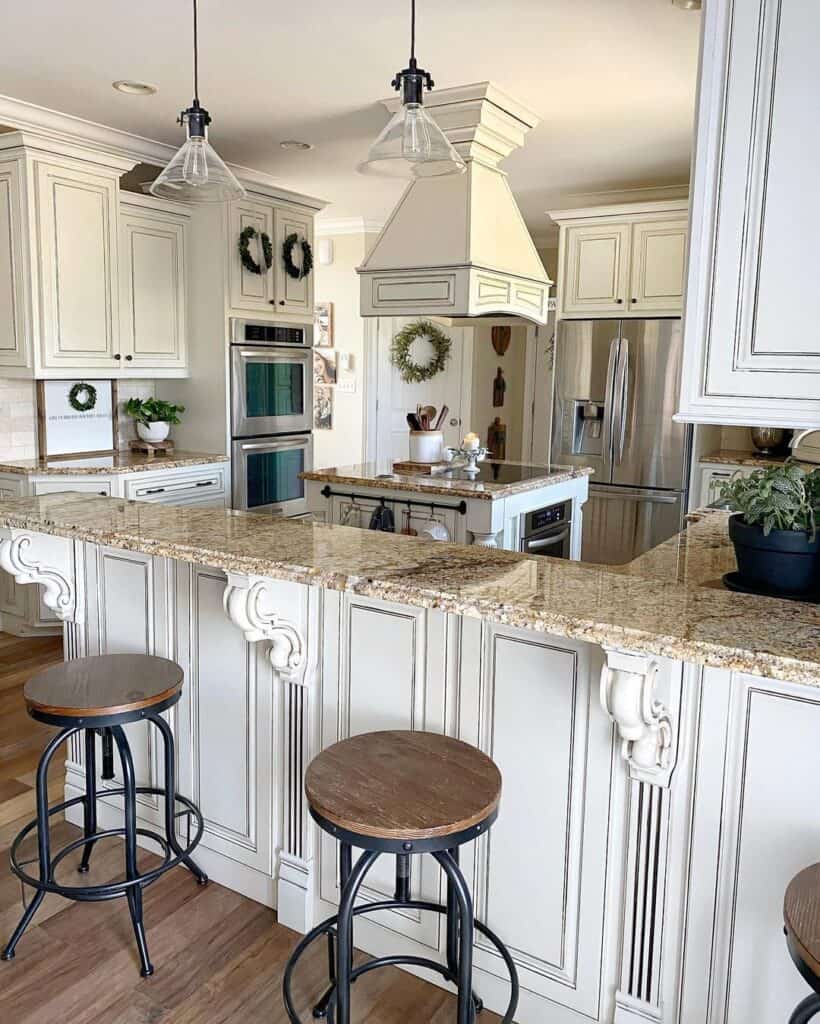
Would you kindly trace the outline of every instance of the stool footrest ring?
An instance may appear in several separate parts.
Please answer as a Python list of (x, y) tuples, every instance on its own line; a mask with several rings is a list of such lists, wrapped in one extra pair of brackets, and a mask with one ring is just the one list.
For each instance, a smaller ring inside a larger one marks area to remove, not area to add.
[[(294, 950), (287, 964), (283, 980), (283, 995), (286, 1011), (291, 1024), (304, 1024), (294, 1008), (291, 990), (292, 975), (301, 957), (315, 940), (337, 928), (338, 913), (318, 924), (302, 938)], [(352, 970), (350, 974), (351, 983), (364, 974), (384, 966), (416, 966), (430, 969), (440, 974), (451, 983), (457, 984), (457, 975), (445, 964), (421, 957), (400, 954), (372, 959)], [(512, 991), (506, 1012), (501, 1019), (500, 1024), (513, 1024), (513, 1015), (518, 1004), (519, 984), (516, 969), (510, 953), (498, 937), (486, 926), (476, 919), (474, 927), (493, 944), (504, 962), (510, 975)], [(353, 917), (385, 910), (410, 909), (432, 912), (447, 915), (447, 906), (432, 902), (417, 900), (385, 900), (354, 907)], [(330, 987), (324, 999), (329, 1020), (332, 1024), (335, 999), (335, 982)], [(473, 999), (480, 1012), (480, 1001), (474, 994)]]
[[(204, 820), (198, 808), (186, 797), (176, 793), (174, 801), (183, 804), (182, 814), (186, 814), (196, 822), (196, 833), (181, 852), (173, 855), (166, 837), (153, 829), (137, 828), (136, 833), (157, 843), (163, 851), (163, 862), (157, 867), (133, 879), (116, 881), (102, 885), (86, 886), (62, 885), (54, 881), (54, 869), (70, 852), (108, 837), (125, 835), (125, 827), (98, 831), (93, 835), (76, 839), (59, 850), (50, 860), (48, 878), (44, 880), (25, 871), (24, 867), (37, 862), (30, 860), (21, 861), (19, 855), (20, 846), (27, 836), (37, 828), (37, 819), (32, 820), (16, 836), (10, 849), (10, 866), (13, 873), (25, 884), (44, 893), (52, 893), (79, 901), (94, 901), (111, 899), (127, 895), (129, 890), (149, 885), (163, 874), (184, 861), (198, 845), (204, 831)], [(65, 800), (48, 808), (48, 818), (68, 808), (85, 802), (85, 795)], [(134, 789), (137, 794), (164, 796), (165, 792), (161, 788), (141, 786)], [(100, 791), (97, 797), (125, 796), (125, 788), (119, 787)]]

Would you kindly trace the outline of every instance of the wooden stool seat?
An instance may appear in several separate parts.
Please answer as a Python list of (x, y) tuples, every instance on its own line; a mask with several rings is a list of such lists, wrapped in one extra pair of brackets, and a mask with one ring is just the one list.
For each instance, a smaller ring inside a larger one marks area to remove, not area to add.
[(312, 761), (306, 774), (305, 789), (310, 808), (320, 816), (345, 831), (384, 840), (418, 840), (455, 835), (487, 820), (497, 810), (501, 793), (501, 773), (490, 758), (465, 742), (435, 734), (409, 731), (385, 731), (360, 735), (328, 747)]
[(815, 864), (801, 871), (792, 879), (787, 888), (784, 900), (784, 921), (787, 937), (794, 950), (813, 974), (820, 980), (820, 864)]
[(182, 689), (183, 670), (174, 662), (164, 658), (137, 654), (115, 654), (74, 660), (55, 665), (32, 677), (24, 686), (24, 697), (29, 713), (34, 717), (42, 715), (83, 718), (101, 717), (136, 712), (153, 708), (172, 697)]

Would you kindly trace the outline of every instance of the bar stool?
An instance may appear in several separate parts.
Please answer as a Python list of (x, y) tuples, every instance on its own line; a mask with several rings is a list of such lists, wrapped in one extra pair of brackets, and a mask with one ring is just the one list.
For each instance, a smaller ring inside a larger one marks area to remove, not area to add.
[(799, 1004), (790, 1017), (789, 1024), (804, 1024), (820, 1013), (820, 864), (816, 864), (798, 873), (788, 885), (784, 900), (784, 928), (788, 950), (799, 972), (814, 991)]
[[(384, 965), (422, 966), (437, 972), (458, 988), (457, 1024), (472, 1024), (483, 1005), (472, 989), (472, 955), (476, 929), (495, 946), (509, 971), (512, 993), (502, 1024), (510, 1024), (517, 1006), (519, 987), (516, 968), (507, 948), (485, 925), (474, 919), (472, 897), (459, 865), (459, 847), (488, 831), (498, 814), (502, 776), (493, 761), (476, 748), (458, 740), (425, 732), (387, 731), (360, 735), (327, 748), (312, 761), (306, 774), (305, 789), (311, 815), (322, 829), (340, 841), (341, 898), (339, 912), (313, 929), (298, 943), (285, 968), (282, 997), (291, 1024), (301, 1024), (291, 994), (292, 975), (302, 955), (319, 936), (328, 936), (329, 988), (313, 1009), (314, 1018), (328, 1017), (331, 1024), (350, 1024), (350, 984), (363, 975)], [(353, 918), (360, 915), (394, 908), (411, 908), (446, 915), (446, 964), (421, 957), (398, 955), (380, 957), (353, 968)], [(447, 905), (410, 898), (410, 857), (431, 853), (447, 877)], [(356, 896), (369, 870), (383, 852), (396, 856), (396, 883), (394, 899), (355, 906)], [(365, 851), (352, 866), (352, 845)]]
[[(142, 895), (144, 888), (180, 862), (186, 865), (202, 886), (209, 879), (189, 856), (202, 837), (204, 819), (192, 801), (176, 793), (174, 740), (171, 729), (160, 713), (177, 703), (182, 693), (183, 671), (175, 662), (153, 656), (122, 654), (78, 659), (55, 665), (31, 678), (25, 685), (24, 696), (30, 717), (60, 729), (45, 748), (38, 765), (36, 780), (37, 817), (16, 836), (10, 851), (11, 869), (21, 882), (35, 891), (0, 959), (12, 960), (19, 940), (48, 892), (79, 901), (105, 900), (125, 896), (128, 903), (144, 978), (152, 973), (143, 924)], [(94, 846), (102, 839), (114, 836), (125, 837), (125, 880), (89, 886), (58, 884), (54, 870), (69, 853), (82, 847), (83, 852), (78, 872), (87, 873)], [(85, 731), (86, 794), (60, 802), (49, 809), (47, 784), (49, 765), (58, 748), (74, 734)], [(143, 720), (150, 721), (159, 730), (164, 746), (164, 788), (137, 786), (132, 756), (123, 725)], [(101, 830), (97, 829), (96, 733), (102, 736), (102, 779), (114, 779), (113, 744), (117, 746), (122, 769), (123, 787), (102, 789), (102, 795), (124, 797), (124, 827)], [(49, 828), (50, 817), (76, 804), (83, 804), (84, 834), (52, 855)], [(165, 807), (164, 834), (136, 825), (136, 794), (162, 795)], [(160, 866), (140, 874), (137, 867), (137, 835), (152, 839), (164, 853)], [(21, 861), (20, 845), (35, 828), (37, 832), (37, 857)], [(176, 836), (177, 818), (187, 818), (187, 837), (184, 849)], [(38, 863), (37, 878), (26, 870), (28, 865)]]

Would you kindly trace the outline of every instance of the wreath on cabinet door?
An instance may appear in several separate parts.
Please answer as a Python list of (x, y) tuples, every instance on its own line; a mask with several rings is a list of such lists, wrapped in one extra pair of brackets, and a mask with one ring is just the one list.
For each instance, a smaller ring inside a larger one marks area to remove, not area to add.
[(85, 382), (77, 382), (70, 388), (68, 396), (68, 402), (72, 409), (79, 412), (86, 412), (91, 410), (95, 407), (97, 400), (97, 389), (92, 385)]
[[(402, 380), (408, 383), (417, 383), (429, 380), (444, 370), (449, 358), (452, 343), (450, 338), (437, 326), (429, 320), (418, 320), (408, 325), (394, 336), (391, 346), (391, 361), (398, 370)], [(412, 345), (419, 339), (427, 340), (433, 349), (432, 359), (425, 363), (416, 363), (411, 356)]]
[(239, 253), (243, 267), (250, 272), (259, 275), (263, 273), (262, 267), (253, 257), (250, 252), (250, 241), (259, 236), (261, 244), (262, 252), (266, 272), (271, 268), (273, 259), (273, 250), (270, 237), (264, 232), (258, 233), (254, 226), (246, 226), (239, 235)]
[[(303, 238), (300, 243), (297, 233), (291, 233), (286, 238), (282, 247), (282, 256), (285, 269), (290, 277), (297, 280), (308, 276), (313, 268), (313, 258), (312, 249), (307, 239)], [(293, 250), (298, 244), (301, 246), (302, 260), (300, 267), (292, 259)]]

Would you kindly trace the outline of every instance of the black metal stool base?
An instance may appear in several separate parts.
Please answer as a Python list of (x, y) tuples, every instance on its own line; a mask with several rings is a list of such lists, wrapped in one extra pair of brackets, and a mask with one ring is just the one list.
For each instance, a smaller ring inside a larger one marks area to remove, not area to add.
[[(291, 988), (295, 968), (307, 949), (324, 934), (328, 937), (329, 988), (313, 1008), (312, 1014), (315, 1019), (327, 1018), (329, 1024), (335, 1024), (337, 1012), (340, 1024), (349, 1024), (349, 985), (365, 974), (385, 966), (416, 966), (434, 971), (456, 986), (459, 992), (459, 1023), (472, 1024), (483, 1009), (483, 1002), (472, 989), (472, 928), (481, 933), (494, 945), (509, 971), (512, 991), (508, 1006), (500, 1024), (511, 1024), (518, 1003), (519, 985), (516, 967), (507, 948), (489, 928), (471, 916), (471, 902), (461, 906), (462, 911), (470, 910), (470, 923), (455, 925), (455, 898), (451, 887), (463, 881), (453, 850), (445, 867), (446, 854), (434, 854), (448, 874), (448, 905), (410, 899), (404, 880), (410, 877), (401, 865), (401, 857), (397, 858), (397, 898), (353, 907), (355, 896), (367, 872), (380, 854), (373, 851), (363, 853), (353, 870), (349, 864), (349, 847), (342, 846), (343, 897), (339, 913), (325, 920), (305, 935), (295, 948), (286, 966), (283, 979), (283, 1000), (290, 1024), (304, 1024), (294, 1006)], [(397, 955), (374, 958), (357, 967), (352, 967), (352, 919), (361, 915), (395, 909), (413, 909), (446, 915), (448, 919), (447, 963), (410, 955)], [(345, 974), (342, 982), (346, 999), (339, 1014), (339, 973)], [(337, 942), (346, 930), (349, 942)], [(346, 916), (349, 927), (339, 926)], [(458, 950), (460, 934), (462, 953)]]
[[(0, 957), (4, 961), (13, 960), (18, 943), (47, 893), (53, 893), (72, 900), (90, 902), (126, 897), (140, 960), (140, 972), (143, 977), (151, 976), (154, 969), (149, 958), (143, 920), (143, 890), (176, 865), (184, 864), (202, 886), (208, 882), (207, 876), (190, 857), (205, 830), (202, 814), (192, 801), (176, 793), (173, 734), (166, 721), (158, 715), (139, 714), (157, 725), (164, 742), (165, 766), (165, 788), (137, 786), (130, 749), (121, 724), (111, 724), (103, 728), (103, 778), (113, 778), (113, 742), (118, 746), (124, 785), (97, 793), (95, 727), (72, 723), (67, 725), (48, 744), (39, 762), (37, 774), (37, 818), (27, 824), (14, 839), (10, 853), (11, 870), (34, 894)], [(83, 852), (78, 871), (84, 874), (89, 869), (92, 850), (101, 839), (122, 836), (125, 841), (125, 880), (98, 885), (64, 885), (55, 881), (56, 868), (70, 853), (81, 848)], [(86, 794), (48, 806), (47, 777), (50, 762), (58, 747), (72, 735), (86, 731)], [(83, 836), (66, 844), (56, 854), (51, 854), (49, 822), (52, 816), (76, 805), (82, 805), (84, 813)], [(165, 797), (164, 835), (156, 830), (137, 827), (136, 798), (140, 794)], [(98, 795), (121, 796), (124, 802), (124, 825), (119, 828), (97, 830), (97, 801)], [(162, 862), (154, 869), (140, 874), (137, 868), (137, 836), (147, 838), (157, 843), (162, 851)], [(20, 845), (36, 828), (38, 855), (28, 860), (20, 860)], [(184, 848), (176, 836), (177, 818), (187, 817), (188, 831)], [(38, 876), (30, 874), (25, 868), (34, 863), (38, 864)], [(196, 829), (191, 837), (191, 823)], [(183, 805), (178, 814), (176, 804)]]

